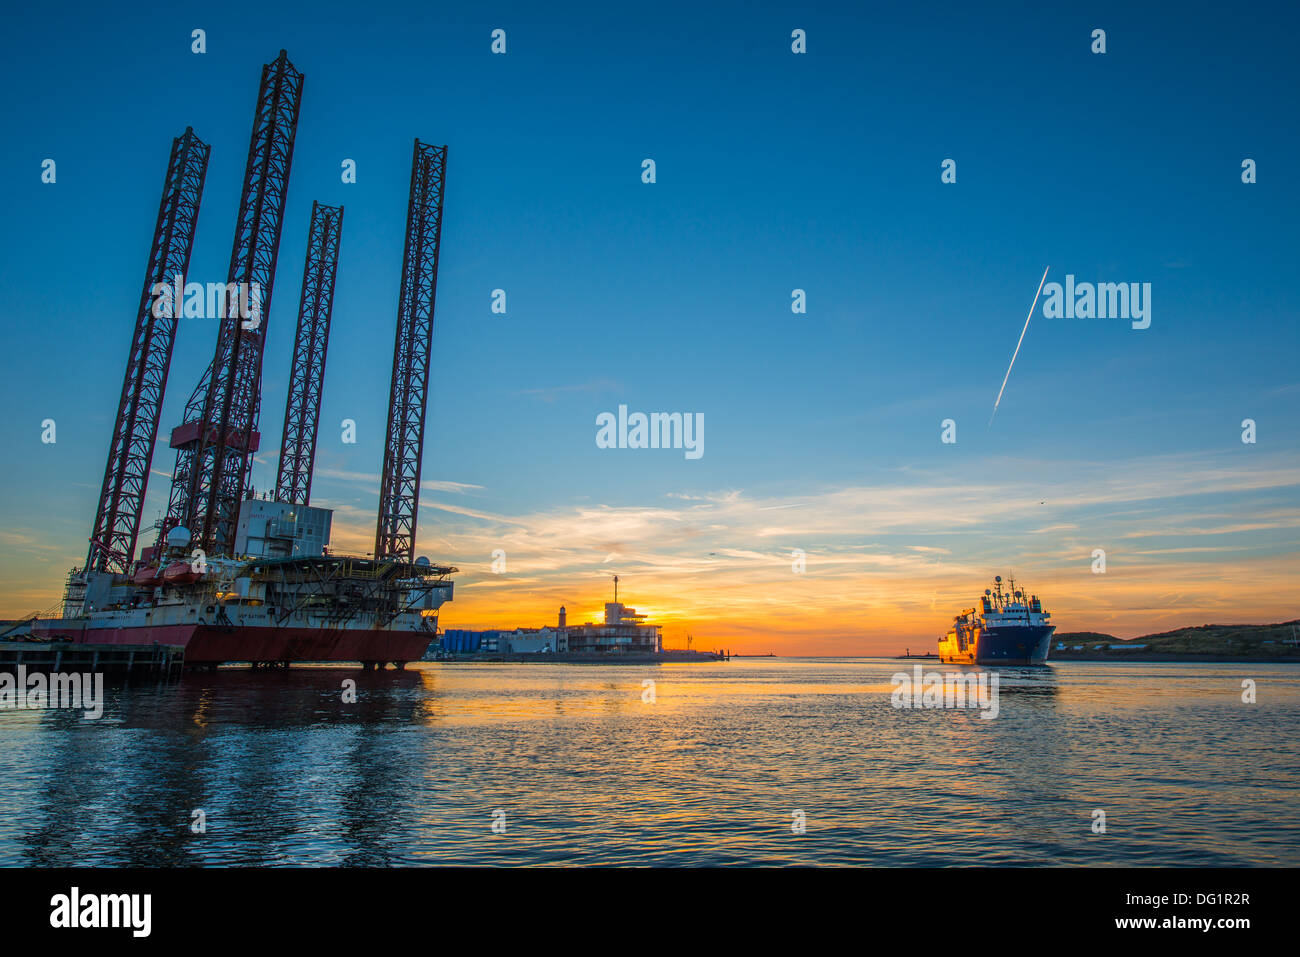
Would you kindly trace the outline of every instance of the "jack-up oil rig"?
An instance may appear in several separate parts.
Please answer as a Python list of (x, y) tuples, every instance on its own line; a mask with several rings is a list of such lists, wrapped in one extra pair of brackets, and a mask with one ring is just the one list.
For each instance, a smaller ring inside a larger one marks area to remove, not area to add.
[(36, 636), (79, 643), (183, 646), (187, 665), (210, 666), (233, 661), (283, 667), (294, 661), (356, 661), (371, 669), (420, 659), (437, 632), (437, 609), (452, 598), (454, 568), (414, 556), (447, 151), (415, 140), (374, 554), (363, 557), (332, 554), (328, 548), (332, 511), (309, 503), (344, 209), (313, 202), (275, 489), (259, 500), (252, 489), (252, 463), (260, 441), (261, 372), (304, 77), (283, 52), (262, 71), (226, 284), (217, 298), (220, 320), (215, 353), (169, 439), (176, 456), (166, 511), (154, 542), (134, 555), (177, 325), (190, 296), (186, 283), (210, 149), (188, 128), (172, 145), (86, 562), (69, 574), (61, 617), (39, 618), (31, 626)]

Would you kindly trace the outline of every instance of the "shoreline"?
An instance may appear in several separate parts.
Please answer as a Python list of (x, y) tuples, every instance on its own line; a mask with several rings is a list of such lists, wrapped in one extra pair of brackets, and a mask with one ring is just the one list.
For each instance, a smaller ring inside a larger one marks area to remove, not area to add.
[(1092, 654), (1075, 652), (1054, 652), (1048, 656), (1048, 664), (1054, 661), (1113, 662), (1181, 662), (1192, 663), (1196, 662), (1211, 663), (1291, 663), (1300, 664), (1300, 656), (1261, 656), (1253, 655), (1231, 656), (1212, 654), (1180, 653), (1153, 653)]
[(726, 657), (709, 652), (682, 652), (670, 651), (657, 653), (588, 654), (550, 653), (522, 653), (457, 655), (448, 657), (421, 659), (422, 663), (451, 664), (516, 663), (595, 664), (625, 665), (632, 664), (688, 663), (711, 663), (728, 660)]

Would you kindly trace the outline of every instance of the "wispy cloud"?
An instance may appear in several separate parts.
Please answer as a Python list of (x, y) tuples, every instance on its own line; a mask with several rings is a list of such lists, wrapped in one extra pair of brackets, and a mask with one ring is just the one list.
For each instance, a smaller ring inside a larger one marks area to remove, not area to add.
[[(561, 603), (598, 614), (609, 574), (624, 575), (626, 594), (652, 606), (670, 628), (773, 643), (784, 650), (824, 651), (879, 648), (897, 639), (933, 637), (952, 608), (967, 605), (992, 573), (1014, 570), (1050, 598), (1062, 627), (1140, 633), (1149, 624), (1170, 626), (1218, 614), (1239, 619), (1281, 617), (1289, 610), (1285, 580), (1297, 570), (1294, 552), (1257, 537), (1264, 529), (1289, 522), (1289, 510), (1260, 506), (1261, 498), (1296, 496), (1300, 461), (1287, 455), (1255, 461), (1249, 470), (1231, 467), (1215, 456), (1162, 456), (1127, 462), (1117, 477), (1113, 464), (992, 459), (970, 466), (968, 482), (951, 482), (947, 472), (911, 470), (877, 486), (829, 487), (815, 493), (755, 495), (736, 490), (670, 493), (654, 505), (581, 504), (512, 515), (431, 500), (420, 527), (452, 549), (436, 556), (459, 564), (458, 599), (445, 610), (445, 621), (482, 626), (548, 621)], [(1200, 525), (1171, 525), (1159, 549), (1131, 550), (1124, 545), (1138, 515), (1146, 529), (1168, 516), (1177, 522), (1197, 496), (1213, 496), (1224, 516), (1255, 511), (1269, 520), (1222, 525), (1226, 550), (1201, 551)], [(1105, 576), (1091, 574), (1092, 548), (1105, 547), (1111, 568)], [(495, 548), (508, 554), (507, 575), (492, 575), (489, 564)], [(1165, 609), (1154, 596), (1169, 593), (1177, 581), (1180, 606)], [(804, 551), (805, 573), (793, 572), (793, 549)], [(1227, 581), (1236, 582), (1233, 602), (1221, 601)]]
[(623, 391), (621, 384), (610, 378), (599, 378), (586, 383), (554, 386), (517, 391), (513, 394), (532, 397), (549, 404), (555, 403), (560, 397), (567, 394), (584, 393), (591, 393), (595, 394), (606, 393), (618, 394)]
[[(954, 611), (968, 605), (992, 574), (1012, 571), (1045, 598), (1062, 630), (1098, 630), (1125, 635), (1207, 621), (1280, 620), (1295, 616), (1300, 550), (1292, 530), (1300, 524), (1300, 452), (1251, 456), (1246, 467), (1228, 453), (1148, 457), (1120, 463), (993, 458), (968, 463), (957, 481), (949, 469), (884, 471), (869, 484), (792, 490), (671, 490), (650, 504), (582, 502), (517, 513), (492, 508), (485, 489), (452, 481), (423, 498), (418, 524), (419, 552), (458, 566), (456, 600), (443, 609), (443, 625), (455, 627), (513, 626), (549, 622), (563, 603), (574, 620), (599, 617), (613, 573), (624, 577), (621, 595), (665, 625), (670, 642), (688, 630), (702, 640), (750, 650), (817, 653), (889, 651), (938, 636)], [(364, 554), (374, 546), (374, 505), (322, 500), (335, 508), (334, 550)], [(379, 476), (328, 469), (317, 474), (366, 493), (369, 503)], [(4, 574), (38, 547), (34, 534), (11, 530)], [(1090, 572), (1095, 547), (1107, 551), (1107, 574)], [(498, 548), (507, 554), (506, 574), (492, 574), (491, 559)], [(454, 499), (473, 491), (475, 508)]]
[[(375, 492), (378, 488), (381, 475), (377, 472), (367, 472), (325, 467), (317, 467), (313, 474), (313, 481), (323, 478), (354, 486), (363, 491)], [(457, 493), (465, 493), (481, 490), (483, 486), (446, 480), (424, 479), (420, 482), (422, 490), (441, 491)]]

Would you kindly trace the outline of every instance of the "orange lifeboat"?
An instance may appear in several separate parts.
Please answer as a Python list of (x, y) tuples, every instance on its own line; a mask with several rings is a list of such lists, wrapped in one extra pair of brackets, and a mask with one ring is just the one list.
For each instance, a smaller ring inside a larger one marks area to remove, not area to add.
[(202, 573), (194, 571), (191, 565), (184, 561), (177, 561), (169, 564), (162, 573), (163, 581), (169, 585), (177, 585), (190, 584), (196, 582), (202, 577)]
[(132, 578), (132, 583), (138, 587), (146, 587), (151, 588), (161, 586), (163, 582), (162, 569), (156, 566), (150, 567), (143, 567), (138, 570)]

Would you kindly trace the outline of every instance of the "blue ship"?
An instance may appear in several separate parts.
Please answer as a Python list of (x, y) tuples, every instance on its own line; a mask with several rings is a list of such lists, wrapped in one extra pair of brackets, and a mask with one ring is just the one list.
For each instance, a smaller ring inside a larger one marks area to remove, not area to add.
[(986, 589), (980, 600), (980, 608), (967, 608), (954, 618), (954, 625), (939, 643), (939, 659), (943, 663), (989, 665), (1040, 665), (1046, 662), (1050, 649), (1050, 640), (1055, 628), (1037, 595), (1029, 595), (1017, 588), (1013, 576), (1004, 588), (1001, 576), (995, 576), (993, 589)]

